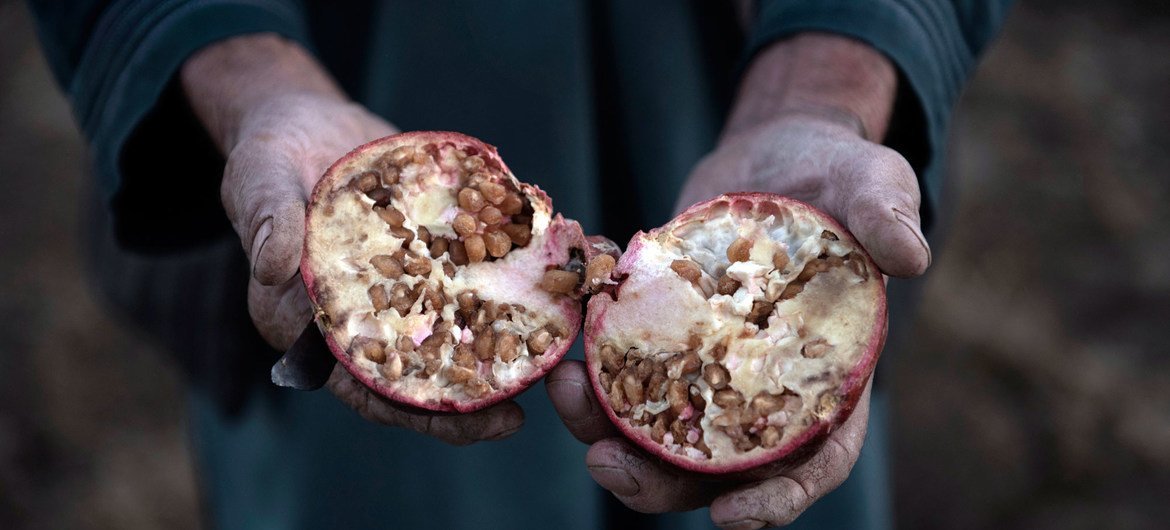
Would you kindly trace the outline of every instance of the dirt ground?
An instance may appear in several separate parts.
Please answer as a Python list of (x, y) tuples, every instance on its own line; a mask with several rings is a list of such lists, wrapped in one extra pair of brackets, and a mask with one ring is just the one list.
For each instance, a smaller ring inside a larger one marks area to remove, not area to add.
[[(896, 511), (900, 528), (1164, 528), (1170, 513), (1170, 367), (1170, 208), (1170, 140), (1170, 18), (1157, 2), (1035, 1), (1018, 5), (1001, 40), (989, 51), (959, 109), (949, 171), (955, 194), (947, 236), (924, 283), (922, 306), (909, 348), (887, 356), (894, 393)], [(107, 315), (84, 274), (79, 241), (84, 151), (65, 102), (51, 81), (23, 3), (0, 0), (0, 265), (0, 528), (180, 529), (198, 527), (195, 479), (187, 451), (181, 376), (156, 347)]]

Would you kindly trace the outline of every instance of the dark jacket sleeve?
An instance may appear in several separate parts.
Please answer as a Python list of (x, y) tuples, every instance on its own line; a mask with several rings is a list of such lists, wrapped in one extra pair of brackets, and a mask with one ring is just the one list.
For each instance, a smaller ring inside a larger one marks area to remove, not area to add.
[(145, 251), (162, 251), (197, 243), (219, 236), (228, 226), (219, 205), (218, 188), (224, 162), (187, 106), (174, 78), (181, 64), (193, 51), (218, 40), (247, 33), (274, 32), (303, 43), (308, 40), (302, 4), (296, 0), (30, 0), (42, 45), (56, 80), (70, 99), (76, 119), (90, 147), (92, 171), (113, 212), (116, 235), (124, 246)]
[(1007, 0), (761, 0), (756, 5), (755, 24), (749, 38), (748, 54), (753, 54), (777, 39), (802, 31), (824, 31), (846, 35), (869, 44), (889, 57), (899, 70), (900, 84), (891, 126), (885, 142), (903, 154), (918, 173), (924, 192), (924, 222), (929, 222), (940, 195), (942, 160), (951, 112), (981, 53), (996, 35), (1012, 2)]

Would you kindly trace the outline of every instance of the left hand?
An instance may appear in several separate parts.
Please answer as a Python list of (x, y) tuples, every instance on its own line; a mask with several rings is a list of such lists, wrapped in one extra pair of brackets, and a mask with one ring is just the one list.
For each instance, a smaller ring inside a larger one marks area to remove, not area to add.
[[(783, 41), (762, 53), (746, 76), (739, 100), (718, 146), (692, 172), (676, 206), (676, 210), (730, 191), (761, 191), (782, 194), (810, 203), (840, 221), (858, 239), (886, 275), (904, 277), (920, 276), (931, 263), (930, 251), (920, 227), (920, 194), (915, 173), (902, 155), (871, 140), (883, 136), (893, 102), (894, 69), (882, 56), (861, 44), (834, 36), (806, 35)], [(867, 429), (871, 380), (848, 421), (832, 432), (821, 449), (805, 463), (764, 480), (742, 483), (708, 481), (685, 475), (647, 455), (620, 436), (609, 421), (593, 393), (583, 362), (563, 362), (545, 378), (550, 397), (567, 427), (580, 441), (592, 445), (585, 460), (593, 478), (629, 507), (642, 512), (687, 511), (709, 505), (712, 522), (724, 528), (748, 529), (789, 524), (815, 501), (839, 486), (848, 476), (859, 455)]]

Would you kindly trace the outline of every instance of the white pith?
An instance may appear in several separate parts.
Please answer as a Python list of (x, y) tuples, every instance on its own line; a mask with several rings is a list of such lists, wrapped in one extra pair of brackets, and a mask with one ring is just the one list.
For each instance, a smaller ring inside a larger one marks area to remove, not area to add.
[[(454, 277), (447, 277), (442, 266), (450, 254), (434, 258), (430, 274), (424, 278), (403, 274), (398, 280), (384, 278), (369, 262), (376, 255), (388, 255), (401, 248), (404, 240), (392, 234), (389, 226), (373, 211), (374, 201), (349, 185), (351, 180), (370, 167), (373, 162), (398, 144), (362, 152), (334, 168), (330, 189), (320, 191), (312, 204), (306, 238), (306, 262), (314, 276), (323, 331), (331, 335), (340, 347), (348, 351), (354, 337), (371, 337), (393, 346), (401, 336), (409, 336), (416, 347), (431, 334), (436, 319), (453, 322), (458, 309), (457, 294), (472, 291), (482, 300), (524, 306), (525, 312), (513, 311), (510, 319), (501, 318), (492, 324), (494, 331), (520, 334), (520, 356), (508, 363), (496, 357), (487, 362), (476, 361), (475, 372), (494, 389), (512, 388), (552, 363), (544, 355), (531, 355), (523, 338), (547, 326), (562, 330), (577, 329), (565, 316), (564, 302), (536, 288), (547, 265), (563, 265), (568, 258), (568, 242), (558, 232), (545, 198), (508, 175), (503, 176), (524, 193), (533, 207), (531, 240), (526, 246), (514, 248), (503, 258), (455, 267)], [(460, 145), (440, 144), (440, 164), (431, 159), (403, 166), (397, 186), (402, 192), (390, 204), (407, 216), (403, 226), (415, 233), (423, 225), (433, 236), (457, 237), (450, 225), (458, 210), (457, 194), (462, 174)], [(442, 365), (436, 373), (424, 379), (411, 374), (392, 381), (383, 376), (377, 363), (358, 354), (350, 353), (350, 370), (365, 375), (365, 379), (421, 403), (466, 402), (485, 397), (467, 394), (465, 385), (452, 383), (445, 378), (446, 368), (453, 364), (454, 342), (470, 343), (475, 339), (472, 329), (451, 326), (452, 344), (444, 344), (439, 351)], [(371, 284), (384, 284), (388, 292), (397, 283), (413, 286), (422, 281), (441, 288), (448, 302), (439, 312), (424, 308), (425, 297), (419, 297), (404, 318), (393, 308), (375, 312), (368, 293)], [(426, 244), (415, 238), (407, 248), (430, 260)], [(558, 337), (546, 351), (554, 350), (575, 337)], [(387, 349), (386, 365), (394, 362), (398, 353), (393, 347)]]
[[(786, 390), (801, 396), (800, 408), (792, 413), (777, 411), (752, 427), (756, 435), (769, 425), (781, 430), (781, 440), (771, 448), (758, 446), (744, 452), (736, 448), (732, 439), (710, 423), (724, 411), (712, 399), (714, 391), (699, 373), (686, 378), (702, 395), (707, 405), (699, 425), (712, 459), (727, 464), (755, 459), (756, 454), (786, 445), (815, 421), (832, 415), (839, 403), (836, 392), (848, 370), (855, 366), (870, 345), (874, 323), (878, 317), (877, 293), (884, 288), (876, 271), (867, 269), (864, 277), (843, 265), (815, 275), (794, 298), (778, 300), (764, 330), (744, 320), (755, 300), (775, 299), (809, 261), (823, 254), (845, 256), (860, 249), (852, 242), (822, 238), (822, 232), (831, 228), (812, 214), (777, 204), (740, 201), (712, 205), (705, 217), (691, 218), (639, 237), (641, 244), (621, 286), (617, 301), (607, 304), (596, 344), (612, 346), (633, 356), (665, 360), (689, 349), (688, 343), (696, 335), (702, 343), (697, 350), (704, 366), (715, 361), (711, 349), (722, 342), (728, 349), (722, 363), (731, 373), (730, 387), (740, 392), (748, 403), (761, 390), (775, 396)], [(667, 431), (662, 445), (676, 454), (702, 462), (709, 458), (692, 443), (682, 444)], [(665, 411), (670, 406), (664, 398), (617, 412), (623, 421)], [(698, 288), (671, 269), (672, 261), (689, 258), (704, 270)], [(750, 261), (731, 264), (726, 254), (729, 244), (741, 237), (752, 241)], [(832, 346), (821, 358), (807, 358), (800, 353), (804, 344), (823, 339)], [(742, 283), (732, 296), (716, 294), (716, 282), (725, 273)], [(772, 254), (778, 251), (786, 252), (790, 262), (782, 271), (773, 268)], [(635, 428), (650, 434), (651, 425), (629, 422)]]

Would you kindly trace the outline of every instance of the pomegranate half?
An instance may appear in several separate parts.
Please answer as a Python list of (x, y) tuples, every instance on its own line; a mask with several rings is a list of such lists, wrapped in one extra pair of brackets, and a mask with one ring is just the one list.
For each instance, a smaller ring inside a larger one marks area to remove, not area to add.
[(885, 279), (857, 241), (833, 219), (804, 203), (772, 194), (728, 194), (692, 207), (659, 229), (636, 234), (611, 274), (610, 284), (588, 301), (585, 328), (586, 361), (592, 382), (607, 415), (627, 437), (654, 455), (688, 472), (744, 478), (765, 476), (806, 459), (853, 410), (873, 370), (886, 335)]
[[(578, 294), (587, 244), (579, 224), (552, 214), (551, 200), (540, 188), (518, 182), (492, 146), (462, 134), (445, 132), (413, 132), (386, 137), (358, 147), (330, 167), (315, 188), (307, 211), (306, 234), (301, 270), (319, 328), (338, 361), (363, 384), (392, 401), (434, 411), (468, 412), (480, 409), (523, 391), (558, 362), (578, 335), (583, 310)], [(547, 289), (547, 275), (559, 282)]]

